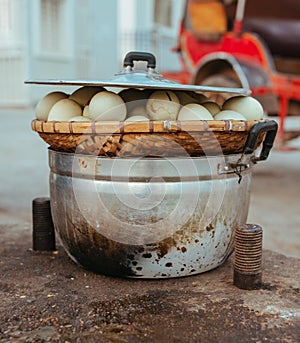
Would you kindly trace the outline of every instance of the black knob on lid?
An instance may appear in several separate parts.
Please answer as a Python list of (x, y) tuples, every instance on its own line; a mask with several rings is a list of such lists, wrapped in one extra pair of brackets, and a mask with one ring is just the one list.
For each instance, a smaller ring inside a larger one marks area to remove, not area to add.
[(154, 55), (150, 53), (144, 52), (143, 52), (132, 51), (127, 53), (124, 59), (123, 66), (126, 67), (128, 66), (133, 67), (134, 65), (134, 61), (144, 61), (148, 62), (147, 67), (155, 69), (156, 65), (156, 59)]

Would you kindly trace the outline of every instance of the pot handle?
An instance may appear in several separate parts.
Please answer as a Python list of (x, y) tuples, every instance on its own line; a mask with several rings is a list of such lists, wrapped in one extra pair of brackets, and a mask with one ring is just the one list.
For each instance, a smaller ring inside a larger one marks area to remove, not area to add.
[(124, 59), (123, 66), (125, 67), (129, 67), (127, 66), (133, 67), (134, 65), (133, 61), (144, 61), (148, 62), (147, 67), (147, 68), (151, 68), (155, 69), (156, 65), (156, 59), (154, 55), (150, 53), (144, 52), (143, 52), (132, 51), (127, 53)]
[(278, 125), (276, 121), (270, 120), (271, 121), (262, 122), (255, 124), (251, 129), (249, 133), (244, 147), (243, 154), (252, 154), (255, 148), (258, 138), (261, 133), (266, 132), (266, 135), (264, 139), (262, 148), (259, 156), (256, 156), (251, 160), (255, 163), (259, 161), (266, 160), (268, 157), (276, 136)]

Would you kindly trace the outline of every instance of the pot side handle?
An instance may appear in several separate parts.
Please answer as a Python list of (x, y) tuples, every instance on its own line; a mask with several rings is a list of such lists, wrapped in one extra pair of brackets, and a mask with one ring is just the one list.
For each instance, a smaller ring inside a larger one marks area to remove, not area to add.
[(148, 62), (147, 67), (147, 68), (151, 68), (155, 69), (156, 65), (156, 59), (154, 55), (150, 53), (144, 52), (132, 51), (127, 53), (124, 59), (123, 66), (125, 67), (129, 67), (127, 66), (133, 67), (134, 65), (133, 61), (144, 61)]
[(270, 120), (271, 121), (262, 122), (255, 124), (251, 129), (249, 133), (244, 147), (243, 154), (252, 154), (256, 146), (257, 141), (260, 134), (266, 132), (261, 151), (259, 156), (255, 156), (252, 160), (254, 163), (265, 160), (268, 158), (270, 151), (273, 146), (274, 141), (277, 133), (278, 125), (276, 121)]

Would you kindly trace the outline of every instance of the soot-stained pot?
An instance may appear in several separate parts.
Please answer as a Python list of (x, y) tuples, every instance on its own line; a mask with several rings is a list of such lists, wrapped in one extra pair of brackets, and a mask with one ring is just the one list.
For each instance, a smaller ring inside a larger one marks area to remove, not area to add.
[[(186, 276), (211, 270), (223, 263), (233, 250), (235, 231), (238, 226), (246, 223), (249, 205), (250, 188), (253, 163), (267, 158), (277, 132), (277, 125), (274, 121), (256, 123), (250, 131), (242, 153), (227, 155), (192, 157), (188, 155), (178, 157), (163, 155), (165, 157), (101, 157), (85, 154), (64, 152), (49, 150), (51, 211), (55, 228), (66, 251), (72, 259), (85, 268), (108, 275), (143, 278), (162, 278)], [(150, 54), (131, 53), (126, 56), (124, 63), (124, 70), (108, 81), (90, 80), (43, 80), (27, 81), (27, 83), (59, 85), (76, 85), (130, 88), (222, 92), (248, 94), (247, 90), (177, 84), (165, 79), (155, 71), (155, 57)], [(134, 60), (146, 60), (148, 64), (147, 71), (132, 71)], [(264, 134), (263, 146), (259, 156), (255, 156), (255, 146)]]
[[(208, 271), (223, 263), (233, 250), (235, 231), (238, 226), (246, 223), (249, 206), (250, 188), (253, 164), (267, 158), (276, 134), (277, 126), (276, 122), (259, 123), (259, 126), (251, 130), (243, 154), (211, 157), (187, 158), (145, 158), (135, 159), (117, 158), (113, 159), (94, 156), (49, 151), (51, 205), (54, 224), (63, 245), (71, 258), (84, 267), (103, 274), (144, 278), (161, 278), (185, 276)], [(256, 141), (261, 132), (267, 133), (259, 156), (255, 156), (253, 152)]]
[(172, 277), (190, 275), (206, 271), (219, 266), (233, 250), (235, 228), (246, 221), (249, 205), (250, 186), (252, 169), (249, 156), (247, 161), (248, 167), (241, 171), (242, 179), (238, 184), (238, 177), (235, 173), (225, 174), (226, 166), (239, 160), (240, 156), (200, 158), (182, 159), (178, 158), (162, 159), (148, 158), (138, 159), (110, 159), (56, 152), (49, 150), (51, 174), (50, 181), (52, 214), (56, 229), (66, 250), (73, 259), (84, 267), (101, 273), (117, 275), (148, 278), (157, 277)]

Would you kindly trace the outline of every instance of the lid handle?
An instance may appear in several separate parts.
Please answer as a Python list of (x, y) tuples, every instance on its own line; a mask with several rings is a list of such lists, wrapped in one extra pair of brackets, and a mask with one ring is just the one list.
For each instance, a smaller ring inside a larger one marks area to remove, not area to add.
[(151, 68), (155, 69), (156, 65), (156, 59), (154, 55), (150, 53), (144, 52), (131, 51), (126, 54), (123, 65), (125, 67), (129, 67), (127, 66), (133, 67), (134, 65), (133, 61), (144, 61), (148, 62), (147, 67), (147, 68)]

